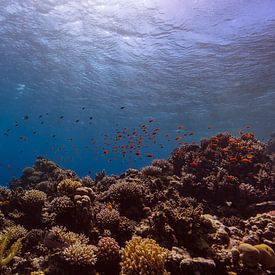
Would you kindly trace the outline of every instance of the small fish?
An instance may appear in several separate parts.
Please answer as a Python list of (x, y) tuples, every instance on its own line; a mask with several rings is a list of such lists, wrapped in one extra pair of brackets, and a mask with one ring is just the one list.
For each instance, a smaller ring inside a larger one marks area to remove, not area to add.
[(226, 178), (226, 179), (228, 182), (232, 182), (234, 180), (234, 176), (230, 175), (229, 174)]
[(120, 106), (120, 109), (124, 109), (125, 107), (126, 106), (122, 106), (121, 108)]
[(104, 150), (103, 153), (104, 155), (105, 153), (105, 155), (109, 153), (109, 151), (108, 150)]
[(91, 120), (94, 118), (91, 116), (88, 118)]
[(252, 154), (247, 154), (246, 157), (248, 159), (253, 159), (254, 157), (254, 155)]
[(63, 119), (64, 117), (65, 116), (60, 116), (59, 119)]
[(178, 136), (174, 139), (177, 140), (179, 140), (183, 137), (179, 136)]
[(194, 161), (189, 164), (194, 168), (198, 167), (198, 162)]
[(151, 118), (153, 119), (149, 119), (148, 122), (151, 123), (155, 121), (155, 119)]
[(28, 114), (27, 116), (26, 114), (23, 119), (26, 120), (30, 119), (29, 118)]
[(52, 134), (52, 138), (55, 138), (56, 137), (55, 133), (53, 136)]
[(44, 121), (41, 121), (40, 124), (44, 124)]
[(226, 153), (230, 150), (227, 148), (222, 148), (219, 150), (223, 153)]
[(85, 107), (83, 107), (80, 109), (85, 110)]
[(74, 121), (76, 122), (77, 123), (81, 120), (78, 119)]
[(136, 154), (138, 156), (142, 155), (141, 154), (140, 151), (136, 151), (135, 155)]
[(210, 147), (213, 148), (213, 149), (218, 147), (218, 144), (214, 143), (211, 143)]
[(148, 154), (146, 155), (148, 158), (152, 158), (153, 156), (153, 154)]
[(243, 158), (242, 157), (241, 162), (245, 164), (249, 164), (252, 163), (251, 159)]
[(33, 134), (36, 134), (37, 132), (38, 131), (33, 131)]
[(231, 157), (228, 159), (232, 162), (236, 162), (238, 159), (235, 157)]

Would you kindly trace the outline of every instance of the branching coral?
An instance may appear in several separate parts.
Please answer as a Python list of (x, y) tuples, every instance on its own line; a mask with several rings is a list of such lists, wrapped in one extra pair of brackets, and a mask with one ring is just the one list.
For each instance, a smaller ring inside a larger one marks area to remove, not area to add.
[(76, 243), (72, 245), (71, 245), (63, 250), (62, 255), (66, 262), (67, 262), (72, 265), (81, 266), (94, 266), (96, 262), (96, 257), (95, 248), (93, 245), (89, 245), (77, 243)]
[(66, 227), (62, 226), (55, 226), (50, 229), (50, 234), (51, 234), (57, 239), (65, 243), (70, 245), (78, 243), (81, 244), (87, 244), (89, 240), (84, 234), (80, 234), (69, 231), (68, 231)]
[(98, 267), (102, 270), (110, 270), (117, 267), (120, 259), (120, 248), (116, 240), (110, 237), (102, 237), (99, 241), (98, 243), (97, 262)]
[(158, 245), (154, 240), (148, 238), (134, 237), (129, 241), (127, 242), (125, 247), (122, 252), (121, 275), (128, 275), (141, 274), (146, 275), (157, 274), (161, 275), (168, 274), (165, 268), (165, 259), (167, 255), (166, 250)]
[(38, 190), (32, 189), (31, 190), (27, 190), (22, 197), (22, 202), (24, 206), (29, 207), (42, 207), (47, 198), (47, 197), (46, 193), (43, 192)]
[(77, 188), (82, 187), (82, 183), (79, 181), (68, 179), (63, 179), (57, 186), (57, 191), (61, 194), (65, 194), (69, 195), (74, 193)]

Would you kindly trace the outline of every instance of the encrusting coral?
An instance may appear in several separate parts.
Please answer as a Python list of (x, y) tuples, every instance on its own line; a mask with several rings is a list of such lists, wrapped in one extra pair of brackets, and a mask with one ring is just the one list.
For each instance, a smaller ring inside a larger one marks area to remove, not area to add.
[(174, 150), (168, 160), (159, 159), (153, 160), (150, 166), (139, 169), (129, 169), (119, 176), (107, 176), (104, 171), (98, 173), (94, 181), (88, 176), (80, 178), (72, 171), (62, 169), (52, 161), (39, 157), (33, 166), (24, 169), (22, 177), (11, 181), (10, 189), (0, 187), (0, 275), (21, 274), (73, 275), (77, 274), (128, 275), (146, 274), (197, 275), (210, 275), (214, 274), (229, 275), (254, 275), (273, 274), (275, 270), (274, 258), (275, 242), (275, 218), (274, 159), (273, 141), (268, 146), (256, 139), (252, 133), (246, 133), (238, 137), (224, 132), (196, 144), (185, 144)]

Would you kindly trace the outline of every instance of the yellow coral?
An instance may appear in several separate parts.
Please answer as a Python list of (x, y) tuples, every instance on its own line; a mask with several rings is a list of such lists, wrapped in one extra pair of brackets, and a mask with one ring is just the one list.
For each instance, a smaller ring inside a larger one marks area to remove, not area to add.
[(130, 275), (139, 274), (148, 275), (155, 274), (162, 275), (169, 274), (165, 269), (165, 259), (167, 255), (166, 250), (158, 245), (155, 240), (147, 238), (134, 237), (129, 241), (127, 242), (125, 247), (122, 251), (122, 256), (121, 271), (120, 275)]
[(64, 258), (68, 263), (72, 265), (83, 266), (94, 266), (96, 262), (95, 246), (91, 245), (85, 245), (78, 243), (74, 244), (69, 246), (70, 247), (65, 248), (62, 254)]
[(27, 206), (33, 207), (34, 206), (39, 206), (43, 205), (46, 200), (47, 196), (46, 193), (43, 192), (38, 190), (32, 189), (31, 190), (27, 190), (23, 196), (22, 199), (23, 204)]
[(57, 191), (63, 194), (70, 194), (74, 193), (74, 192), (77, 188), (82, 187), (82, 183), (79, 181), (74, 180), (70, 179), (64, 179), (59, 183), (57, 187)]
[(46, 274), (42, 271), (32, 271), (30, 275), (43, 275)]
[(15, 241), (8, 249), (9, 242), (10, 243), (14, 236), (13, 237), (12, 231), (7, 231), (6, 233), (1, 235), (0, 238), (0, 267), (6, 265), (12, 260), (14, 256), (20, 252), (22, 245), (21, 239), (17, 239), (16, 243)]
[(254, 246), (260, 253), (260, 263), (266, 268), (273, 268), (275, 265), (275, 253), (273, 249), (269, 246), (265, 244), (259, 244)]

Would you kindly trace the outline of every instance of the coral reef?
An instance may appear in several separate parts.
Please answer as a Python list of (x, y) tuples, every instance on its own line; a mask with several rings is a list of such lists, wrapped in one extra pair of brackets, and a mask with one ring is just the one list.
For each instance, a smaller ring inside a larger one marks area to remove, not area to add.
[(99, 172), (94, 180), (87, 176), (81, 179), (72, 171), (62, 169), (52, 161), (39, 157), (33, 166), (24, 169), (21, 178), (12, 180), (9, 189), (0, 187), (0, 275), (23, 274), (69, 275), (73, 274), (129, 275), (142, 274), (201, 275), (225, 274), (254, 275), (275, 274), (275, 214), (274, 140), (269, 141), (268, 146), (256, 139), (252, 133), (247, 133), (237, 138), (228, 133), (222, 133), (196, 144), (186, 144), (174, 150), (168, 160), (158, 159), (152, 161), (151, 165), (138, 170), (129, 169), (119, 176), (107, 176), (104, 171)]

